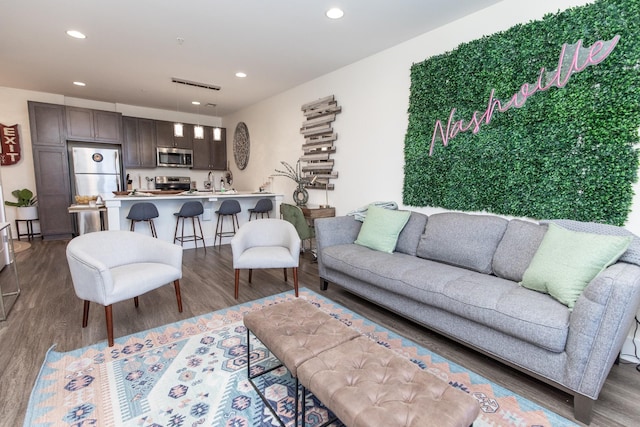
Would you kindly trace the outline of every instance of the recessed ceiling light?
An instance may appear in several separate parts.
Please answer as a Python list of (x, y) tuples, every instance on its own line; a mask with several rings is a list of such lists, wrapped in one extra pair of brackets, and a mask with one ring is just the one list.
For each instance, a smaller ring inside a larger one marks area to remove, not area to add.
[(326, 16), (331, 19), (339, 19), (343, 17), (344, 16), (344, 12), (341, 9), (337, 8), (331, 8), (326, 12)]
[(237, 72), (235, 75), (236, 77), (243, 78), (247, 77), (247, 74), (243, 72)]
[(73, 83), (74, 85), (83, 87), (87, 85), (83, 82), (78, 81), (74, 81)]
[(84, 39), (87, 37), (84, 34), (76, 30), (69, 30), (65, 33), (68, 35), (75, 38), (80, 39)]
[(195, 105), (199, 105), (202, 104), (198, 101), (192, 101), (192, 104)]

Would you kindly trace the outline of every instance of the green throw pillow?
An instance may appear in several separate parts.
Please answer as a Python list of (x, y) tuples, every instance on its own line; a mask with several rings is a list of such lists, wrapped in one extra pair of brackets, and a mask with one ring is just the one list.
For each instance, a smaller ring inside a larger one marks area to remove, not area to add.
[(571, 231), (550, 223), (548, 230), (525, 273), (520, 284), (524, 287), (549, 294), (560, 302), (572, 308), (580, 295), (589, 282), (607, 267), (617, 261), (620, 256), (624, 253), (632, 240), (630, 236), (618, 236), (600, 235), (582, 232)]
[(355, 243), (376, 250), (391, 253), (394, 251), (400, 233), (408, 221), (410, 216), (410, 211), (405, 211), (391, 210), (371, 205), (368, 208), (366, 216)]

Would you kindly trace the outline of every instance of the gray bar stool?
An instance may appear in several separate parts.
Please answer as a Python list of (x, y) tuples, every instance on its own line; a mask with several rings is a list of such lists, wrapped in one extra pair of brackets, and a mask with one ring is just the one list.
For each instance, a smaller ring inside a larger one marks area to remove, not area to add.
[(254, 213), (257, 220), (259, 213), (261, 216), (263, 219), (266, 212), (267, 218), (271, 218), (269, 213), (273, 208), (273, 204), (270, 198), (265, 198), (259, 199), (254, 208), (248, 209), (249, 213), (249, 222)]
[[(222, 237), (229, 237), (234, 236), (239, 225), (237, 217), (237, 214), (241, 212), (241, 208), (238, 201), (233, 199), (227, 199), (222, 202), (219, 208), (215, 213), (218, 215), (214, 240), (214, 246), (218, 237), (220, 240), (219, 245), (221, 246)], [(230, 216), (232, 221), (233, 231), (223, 231), (224, 219), (226, 216)]]
[(157, 238), (157, 234), (153, 220), (153, 218), (157, 218), (159, 215), (158, 211), (156, 207), (153, 203), (145, 202), (140, 202), (132, 205), (126, 218), (131, 220), (130, 231), (135, 231), (135, 226), (136, 222), (148, 222), (151, 232), (152, 236)]
[[(197, 249), (197, 246), (198, 239), (202, 241), (205, 252), (206, 252), (206, 247), (203, 236), (199, 215), (203, 214), (204, 210), (202, 203), (198, 201), (191, 201), (183, 204), (179, 212), (173, 214), (177, 217), (176, 226), (174, 234), (174, 242), (179, 241), (182, 247), (184, 241), (193, 241)], [(191, 218), (193, 231), (193, 235), (184, 236), (184, 222), (186, 218)], [(200, 231), (200, 235), (197, 236), (195, 222), (197, 220)], [(179, 225), (182, 220), (181, 236), (177, 235)]]

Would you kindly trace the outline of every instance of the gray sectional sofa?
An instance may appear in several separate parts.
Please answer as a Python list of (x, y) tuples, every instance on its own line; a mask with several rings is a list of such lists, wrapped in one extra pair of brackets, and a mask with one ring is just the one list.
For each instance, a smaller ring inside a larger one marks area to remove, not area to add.
[[(411, 212), (409, 219), (402, 229), (393, 252), (389, 253), (356, 244), (363, 223), (350, 216), (319, 219), (315, 221), (321, 289), (326, 290), (329, 283), (336, 285), (548, 383), (574, 396), (574, 415), (579, 422), (590, 423), (592, 408), (605, 380), (623, 345), (640, 304), (640, 239), (633, 237), (630, 245), (619, 259), (591, 280), (571, 308), (548, 294), (525, 288), (520, 283), (551, 225), (489, 215), (476, 215), (450, 212), (429, 215)], [(624, 228), (565, 220), (554, 223), (568, 229), (604, 235), (631, 235)]]

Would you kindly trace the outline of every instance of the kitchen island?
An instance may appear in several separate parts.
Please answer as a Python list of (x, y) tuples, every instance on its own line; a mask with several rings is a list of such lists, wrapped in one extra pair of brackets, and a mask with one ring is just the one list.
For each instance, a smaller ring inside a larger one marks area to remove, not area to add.
[[(204, 207), (204, 212), (200, 219), (206, 246), (213, 246), (217, 217), (215, 212), (223, 201), (227, 199), (234, 199), (239, 202), (242, 210), (238, 215), (238, 219), (240, 226), (249, 220), (249, 213), (248, 209), (253, 208), (259, 199), (268, 198), (272, 200), (275, 209), (270, 213), (271, 218), (279, 218), (279, 207), (284, 195), (264, 192), (215, 192), (196, 191), (176, 194), (164, 194), (160, 192), (129, 195), (118, 195), (107, 198), (104, 201), (107, 212), (107, 230), (130, 230), (130, 221), (126, 218), (130, 208), (134, 203), (143, 202), (153, 203), (158, 209), (159, 217), (154, 220), (158, 238), (173, 243), (176, 224), (174, 213), (177, 213), (185, 202), (196, 200), (201, 202)], [(134, 231), (151, 235), (149, 227), (146, 223), (137, 223)], [(185, 234), (192, 234), (191, 221), (185, 221)], [(232, 230), (231, 221), (226, 217), (224, 224), (224, 230)], [(184, 248), (194, 248), (194, 242), (184, 242)], [(228, 244), (231, 238), (227, 237), (222, 239), (222, 244)]]

